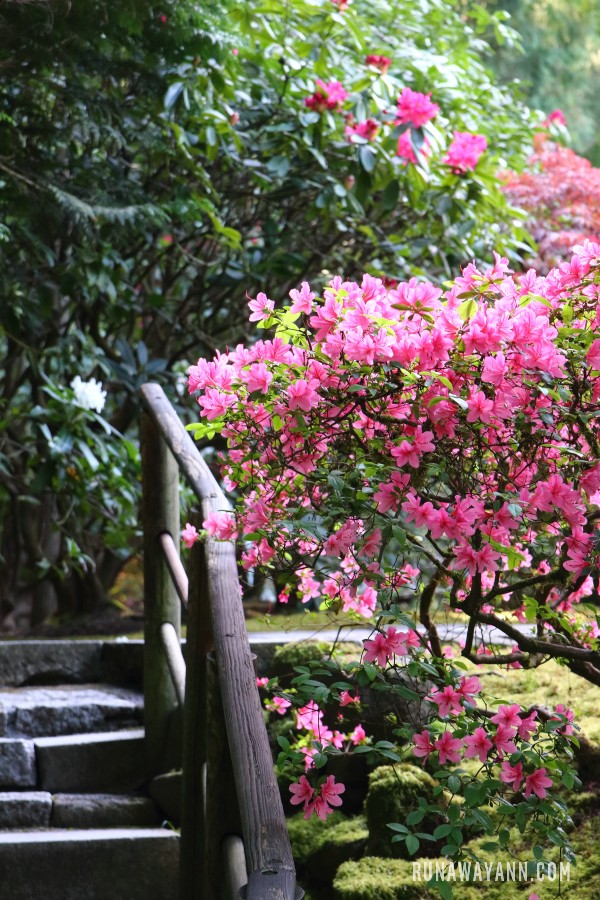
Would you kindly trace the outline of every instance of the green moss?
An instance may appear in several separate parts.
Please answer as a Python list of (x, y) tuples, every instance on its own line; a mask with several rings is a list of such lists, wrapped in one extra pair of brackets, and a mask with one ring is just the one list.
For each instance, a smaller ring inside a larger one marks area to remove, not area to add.
[[(383, 766), (376, 769), (369, 775), (369, 786), (365, 802), (365, 811), (369, 834), (367, 852), (372, 856), (398, 857), (406, 855), (406, 848), (403, 842), (391, 843), (393, 834), (387, 826), (391, 823), (404, 823), (408, 814), (419, 805), (418, 801), (421, 797), (429, 803), (436, 802), (433, 793), (435, 783), (431, 776), (421, 769), (408, 763), (395, 766)], [(436, 823), (424, 819), (420, 828), (427, 833)]]
[(273, 657), (272, 670), (271, 674), (279, 676), (293, 674), (294, 667), (325, 660), (331, 657), (341, 662), (345, 662), (349, 659), (358, 660), (360, 656), (360, 650), (357, 644), (353, 642), (344, 642), (333, 645), (332, 643), (306, 640), (297, 642), (290, 642), (277, 648)]
[(340, 812), (335, 811), (324, 821), (315, 816), (305, 820), (301, 812), (287, 819), (287, 826), (294, 859), (298, 865), (304, 865), (308, 857), (318, 849), (334, 827), (347, 821), (346, 817)]
[(334, 897), (338, 900), (428, 900), (436, 895), (428, 892), (424, 884), (413, 879), (413, 863), (408, 861), (365, 857), (358, 861), (344, 863), (339, 869), (333, 883)]
[(318, 847), (307, 856), (306, 865), (312, 881), (325, 884), (331, 886), (334, 877), (339, 867), (346, 861), (359, 858), (363, 853), (367, 844), (368, 832), (364, 817), (353, 817), (329, 827), (323, 839)]

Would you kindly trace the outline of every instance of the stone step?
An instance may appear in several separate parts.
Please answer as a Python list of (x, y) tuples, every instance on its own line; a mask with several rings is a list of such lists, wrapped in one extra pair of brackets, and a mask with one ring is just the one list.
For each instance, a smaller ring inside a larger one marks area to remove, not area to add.
[(91, 732), (102, 732), (138, 726), (143, 720), (143, 695), (139, 692), (115, 686), (98, 684), (82, 685), (67, 685), (54, 686), (0, 687), (0, 737), (32, 737)]
[(176, 900), (178, 892), (179, 839), (175, 832), (164, 829), (130, 829), (29, 831), (0, 833), (0, 890), (8, 887), (7, 900), (51, 900), (134, 900)]
[(36, 759), (39, 789), (56, 793), (126, 793), (135, 791), (141, 787), (144, 779), (144, 729), (131, 729), (122, 731), (94, 734), (65, 735), (38, 738), (33, 741)]
[(159, 827), (164, 819), (151, 797), (125, 794), (53, 794), (43, 791), (0, 791), (0, 830), (44, 829), (53, 828), (93, 829), (134, 827), (143, 828)]
[(50, 827), (52, 810), (52, 796), (49, 792), (33, 791), (6, 791), (0, 793), (0, 830), (45, 829)]
[[(132, 827), (149, 828), (160, 826), (163, 818), (160, 814), (156, 804), (150, 797), (125, 794), (53, 794), (50, 825), (55, 828), (91, 829)], [(0, 805), (2, 796), (0, 793)]]
[(143, 663), (143, 640), (124, 638), (104, 641), (96, 639), (70, 640), (66, 639), (26, 640), (0, 640), (0, 686), (10, 686), (78, 684), (100, 682), (141, 688)]
[(37, 784), (37, 774), (35, 748), (32, 740), (12, 739), (0, 738), (0, 789), (16, 788), (20, 789), (35, 788)]

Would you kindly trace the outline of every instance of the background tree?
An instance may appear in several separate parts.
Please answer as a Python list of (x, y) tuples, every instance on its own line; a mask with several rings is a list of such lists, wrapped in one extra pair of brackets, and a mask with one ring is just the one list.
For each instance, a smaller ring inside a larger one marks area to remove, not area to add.
[(489, 62), (504, 83), (512, 81), (515, 72), (519, 72), (519, 82), (531, 104), (548, 112), (558, 107), (565, 113), (573, 139), (575, 149), (596, 164), (600, 164), (600, 143), (597, 132), (597, 124), (600, 113), (600, 9), (594, 0), (484, 0), (483, 6), (492, 11), (504, 10), (511, 15), (508, 24), (520, 35), (517, 44), (511, 40), (496, 44)]

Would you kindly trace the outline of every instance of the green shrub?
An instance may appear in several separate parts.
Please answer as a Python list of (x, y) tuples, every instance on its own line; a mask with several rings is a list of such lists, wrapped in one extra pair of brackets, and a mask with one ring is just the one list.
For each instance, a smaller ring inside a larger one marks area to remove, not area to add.
[(288, 819), (287, 824), (294, 860), (298, 867), (304, 866), (309, 856), (317, 850), (335, 827), (348, 821), (341, 812), (336, 811), (324, 821), (314, 816), (309, 819), (304, 819), (303, 813), (299, 813)]
[[(369, 775), (369, 787), (365, 802), (365, 812), (369, 834), (367, 851), (371, 856), (402, 857), (407, 853), (403, 842), (391, 843), (392, 833), (388, 827), (388, 823), (404, 823), (408, 814), (419, 805), (418, 802), (421, 797), (429, 803), (434, 801), (433, 791), (435, 783), (431, 776), (422, 770), (407, 763), (395, 766), (383, 766), (376, 769)], [(436, 826), (433, 822), (429, 823), (426, 816), (419, 828), (425, 832)]]
[(307, 855), (306, 864), (312, 881), (331, 886), (338, 868), (347, 861), (359, 858), (364, 853), (368, 837), (368, 832), (365, 819), (361, 817), (353, 817), (333, 825), (329, 823), (318, 845)]

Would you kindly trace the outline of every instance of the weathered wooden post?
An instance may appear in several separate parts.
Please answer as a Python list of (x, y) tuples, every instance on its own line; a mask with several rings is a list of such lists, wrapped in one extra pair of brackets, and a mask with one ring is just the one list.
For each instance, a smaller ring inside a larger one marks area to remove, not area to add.
[(188, 617), (186, 648), (186, 692), (184, 710), (183, 745), (182, 810), (180, 863), (181, 900), (204, 900), (208, 897), (206, 881), (205, 786), (203, 782), (206, 773), (207, 739), (207, 654), (212, 647), (212, 639), (206, 580), (207, 576), (204, 544), (197, 543), (192, 547), (188, 569), (189, 576)]
[(170, 533), (177, 546), (180, 527), (179, 492), (179, 470), (176, 461), (149, 414), (144, 411), (141, 423), (142, 480), (143, 484), (144, 578), (145, 611), (144, 642), (144, 683), (146, 774), (147, 780), (162, 773), (173, 763), (166, 758), (169, 730), (173, 713), (177, 707), (177, 697), (161, 642), (160, 628), (163, 623), (171, 622), (179, 638), (181, 633), (181, 613), (180, 602), (158, 540), (162, 533)]

